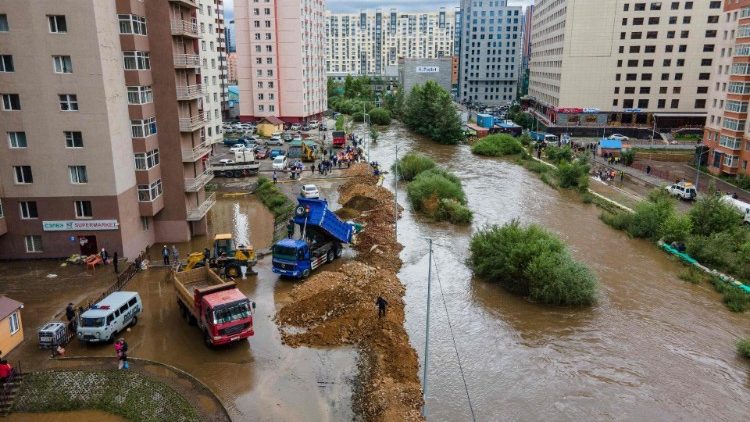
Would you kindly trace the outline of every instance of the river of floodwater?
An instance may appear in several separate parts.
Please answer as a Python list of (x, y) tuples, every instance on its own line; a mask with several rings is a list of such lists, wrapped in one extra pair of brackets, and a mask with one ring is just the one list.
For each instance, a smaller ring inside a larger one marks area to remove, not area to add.
[[(449, 315), (476, 420), (746, 420), (750, 412), (750, 364), (735, 353), (735, 340), (750, 335), (750, 317), (729, 312), (709, 285), (692, 285), (677, 278), (681, 266), (647, 241), (633, 240), (601, 223), (597, 207), (583, 204), (573, 195), (553, 190), (523, 168), (508, 161), (473, 156), (467, 146), (443, 146), (414, 135), (395, 124), (371, 148), (371, 158), (390, 168), (397, 144), (400, 156), (411, 149), (424, 153), (456, 173), (462, 181), (475, 219), (470, 228), (432, 222), (411, 213), (403, 183), (398, 187), (398, 201), (406, 209), (398, 225), (399, 240), (405, 247), (401, 255), (404, 265), (399, 275), (406, 288), (407, 331), (420, 356), (424, 360), (428, 256), (428, 237), (434, 240), (427, 406), (428, 420), (470, 420), (471, 414), (448, 322)], [(589, 265), (601, 281), (598, 305), (582, 309), (541, 306), (509, 293), (496, 284), (476, 279), (465, 265), (471, 234), (485, 225), (506, 223), (513, 219), (539, 224), (563, 237), (575, 257)], [(393, 189), (394, 181), (390, 174), (384, 183)]]

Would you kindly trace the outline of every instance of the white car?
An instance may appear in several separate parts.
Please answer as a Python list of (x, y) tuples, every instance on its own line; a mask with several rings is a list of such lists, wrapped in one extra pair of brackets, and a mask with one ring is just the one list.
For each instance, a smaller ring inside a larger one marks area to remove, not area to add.
[(616, 133), (609, 136), (609, 139), (624, 141), (628, 141), (629, 139), (630, 138), (624, 135)]
[(301, 130), (300, 129), (300, 125), (298, 124), (292, 124), (290, 128), (290, 130), (295, 131)]
[(309, 198), (318, 199), (319, 197), (319, 191), (316, 185), (310, 184), (302, 186), (300, 194), (303, 198)]
[(682, 182), (670, 185), (665, 188), (668, 192), (670, 194), (684, 200), (695, 200), (697, 196), (697, 192), (695, 187), (692, 183), (686, 182)]
[(220, 159), (218, 162), (223, 165), (233, 164), (234, 162), (234, 160), (224, 158), (226, 159)]
[(230, 147), (229, 151), (233, 153), (240, 152), (244, 151), (246, 148), (244, 144), (237, 144)]
[(274, 158), (272, 165), (273, 170), (285, 170), (288, 165), (288, 161), (286, 157), (287, 156), (281, 155)]
[(318, 128), (319, 124), (317, 121), (313, 121), (309, 123), (309, 127), (312, 129), (314, 129)]

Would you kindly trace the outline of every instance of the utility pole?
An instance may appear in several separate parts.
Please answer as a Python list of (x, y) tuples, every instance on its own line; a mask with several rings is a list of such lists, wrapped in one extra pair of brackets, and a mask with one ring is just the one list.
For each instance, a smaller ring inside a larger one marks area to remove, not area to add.
[(371, 162), (369, 154), (369, 142), (367, 139), (368, 129), (366, 107), (366, 103), (363, 102), (363, 113), (364, 133), (363, 140), (364, 140), (367, 146), (367, 158), (368, 162)]
[(424, 402), (422, 412), (422, 416), (426, 418), (427, 405), (426, 403), (428, 380), (428, 363), (429, 341), (430, 314), (431, 294), (431, 285), (432, 239), (428, 239), (429, 244), (428, 271), (427, 301), (426, 320), (426, 331), (424, 351), (423, 378), (423, 400)]
[(396, 241), (398, 240), (397, 236), (398, 230), (398, 183), (398, 143), (395, 146), (395, 160), (394, 171), (395, 175), (394, 198), (394, 205), (395, 211), (394, 209), (395, 214), (394, 221), (394, 230)]

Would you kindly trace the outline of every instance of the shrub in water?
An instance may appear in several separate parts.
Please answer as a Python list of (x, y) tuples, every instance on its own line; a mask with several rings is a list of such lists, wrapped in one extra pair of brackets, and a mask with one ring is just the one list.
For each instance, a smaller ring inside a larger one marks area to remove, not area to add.
[(438, 207), (437, 219), (448, 221), (454, 224), (470, 224), (473, 218), (473, 213), (468, 207), (453, 199), (444, 198), (440, 200)]
[(515, 220), (503, 226), (491, 226), (477, 232), (470, 242), (470, 256), (467, 263), (476, 275), (499, 282), (510, 291), (529, 296), (533, 299), (547, 304), (570, 305), (583, 305), (592, 303), (596, 298), (597, 280), (588, 269), (572, 259), (562, 241), (557, 237), (536, 225), (523, 227)]
[(397, 173), (400, 180), (411, 181), (420, 173), (433, 168), (436, 166), (435, 162), (429, 158), (419, 153), (410, 152), (401, 158), (392, 166), (392, 170)]
[(391, 113), (387, 110), (383, 108), (373, 108), (369, 113), (370, 119), (373, 124), (386, 125), (390, 124), (391, 118)]
[(432, 217), (436, 217), (440, 199), (453, 199), (462, 204), (466, 203), (465, 193), (462, 191), (461, 185), (437, 172), (431, 170), (422, 173), (413, 180), (407, 187), (407, 191), (408, 197), (414, 209), (425, 213)]
[(742, 339), (737, 342), (737, 352), (742, 356), (748, 358), (750, 358), (750, 338), (748, 339)]
[(471, 147), (472, 153), (487, 156), (502, 156), (518, 154), (522, 154), (524, 150), (523, 146), (520, 141), (508, 134), (499, 134), (497, 135), (491, 135), (479, 140)]

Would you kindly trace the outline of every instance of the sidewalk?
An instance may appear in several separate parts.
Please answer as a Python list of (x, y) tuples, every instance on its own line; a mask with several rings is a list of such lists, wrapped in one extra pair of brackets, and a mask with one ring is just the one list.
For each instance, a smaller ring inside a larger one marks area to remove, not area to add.
[(700, 193), (708, 193), (709, 188), (713, 183), (718, 191), (724, 193), (736, 193), (739, 199), (745, 202), (750, 202), (750, 192), (741, 189), (717, 177), (701, 172), (698, 177), (696, 169), (686, 163), (666, 162), (651, 160), (638, 160), (635, 165), (650, 166), (654, 174), (664, 177), (663, 183), (671, 183), (680, 178), (696, 184)]

